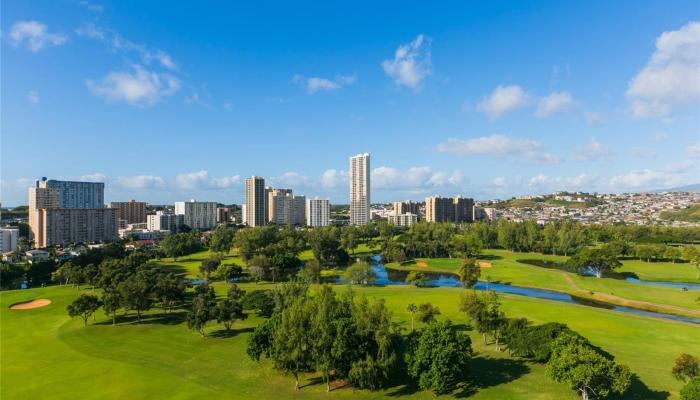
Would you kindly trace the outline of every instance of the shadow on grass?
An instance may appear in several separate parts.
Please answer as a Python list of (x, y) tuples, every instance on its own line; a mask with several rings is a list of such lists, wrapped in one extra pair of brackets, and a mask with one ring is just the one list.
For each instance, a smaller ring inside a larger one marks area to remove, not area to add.
[(511, 359), (506, 359), (483, 357), (476, 357), (471, 360), (468, 375), (464, 382), (457, 385), (456, 390), (453, 394), (458, 398), (468, 397), (483, 389), (508, 383), (518, 379), (531, 371), (525, 360)]
[(222, 329), (210, 333), (206, 336), (213, 338), (217, 338), (222, 339), (235, 337), (241, 334), (246, 333), (250, 333), (254, 331), (254, 327), (248, 327), (236, 329), (235, 326), (232, 330)]
[(659, 391), (651, 389), (643, 382), (639, 378), (636, 374), (632, 376), (631, 385), (629, 389), (622, 396), (618, 395), (613, 395), (609, 396), (609, 399), (620, 400), (624, 399), (627, 400), (664, 400), (669, 399), (670, 393), (666, 391)]
[[(140, 323), (136, 314), (132, 312), (131, 314), (125, 315), (117, 315), (116, 320), (116, 325), (131, 324), (150, 324), (173, 325), (184, 323), (187, 312), (185, 311), (173, 311), (168, 313), (148, 314), (141, 315)], [(111, 317), (110, 319), (95, 323), (97, 325), (112, 325)]]
[(477, 258), (481, 260), (499, 260), (503, 259), (503, 257), (499, 255), (485, 254), (487, 255), (479, 255)]

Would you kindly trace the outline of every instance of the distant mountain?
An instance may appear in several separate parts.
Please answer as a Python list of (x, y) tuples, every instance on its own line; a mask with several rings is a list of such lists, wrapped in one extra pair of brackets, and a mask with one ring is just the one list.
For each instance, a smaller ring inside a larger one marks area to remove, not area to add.
[(694, 184), (676, 187), (673, 188), (663, 189), (652, 190), (648, 192), (700, 192), (700, 183), (696, 183), (698, 184)]

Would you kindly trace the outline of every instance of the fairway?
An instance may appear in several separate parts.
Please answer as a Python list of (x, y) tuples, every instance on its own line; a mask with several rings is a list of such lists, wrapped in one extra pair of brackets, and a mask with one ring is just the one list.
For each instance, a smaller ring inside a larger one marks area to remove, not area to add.
[[(260, 321), (256, 316), (235, 324), (232, 335), (226, 335), (221, 326), (211, 322), (207, 330), (209, 336), (203, 339), (182, 322), (183, 310), (164, 318), (156, 308), (142, 324), (123, 322), (113, 327), (100, 310), (96, 321), (83, 328), (80, 319), (70, 319), (65, 313), (65, 306), (82, 292), (89, 293), (89, 289), (76, 290), (62, 285), (41, 289), (2, 292), (0, 313), (2, 328), (2, 399), (142, 398), (146, 399), (235, 398), (275, 399), (295, 396), (292, 379), (275, 372), (269, 365), (252, 362), (245, 353), (246, 339), (252, 328)], [(511, 316), (524, 316), (536, 322), (559, 321), (565, 323), (617, 357), (620, 362), (628, 364), (648, 387), (635, 383), (633, 391), (638, 399), (663, 398), (658, 392), (668, 392), (675, 399), (680, 385), (669, 373), (674, 357), (683, 352), (700, 353), (700, 328), (689, 324), (625, 315), (611, 311), (513, 296), (503, 296), (504, 310)], [(470, 388), (469, 399), (576, 399), (575, 394), (564, 386), (545, 378), (542, 365), (509, 358), (505, 352), (496, 352), (494, 346), (484, 347), (479, 336), (472, 333), (476, 356), (471, 365), (470, 373), (480, 385)], [(461, 289), (396, 287), (369, 287), (353, 289), (370, 297), (384, 298), (396, 321), (408, 327), (409, 316), (405, 309), (408, 302), (431, 302), (441, 308), (442, 318), (449, 317), (459, 324), (467, 322), (457, 309)], [(433, 394), (402, 386), (396, 386), (380, 392), (356, 391), (346, 387), (326, 394), (324, 384), (308, 375), (300, 394), (307, 398), (377, 398), (396, 394), (403, 398), (433, 398)], [(36, 298), (49, 298), (53, 302), (45, 307), (20, 312), (9, 309), (9, 305)], [(214, 285), (221, 296), (226, 289), (226, 285), (219, 283)], [(272, 286), (244, 284), (246, 290)], [(27, 370), (42, 378), (27, 379)]]

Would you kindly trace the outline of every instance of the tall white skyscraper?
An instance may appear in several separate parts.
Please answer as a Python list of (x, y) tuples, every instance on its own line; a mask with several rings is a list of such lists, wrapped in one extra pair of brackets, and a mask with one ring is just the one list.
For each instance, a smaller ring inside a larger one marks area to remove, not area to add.
[(267, 189), (266, 191), (264, 178), (256, 176), (253, 176), (246, 179), (245, 183), (246, 191), (246, 214), (245, 221), (250, 226), (260, 226), (264, 225), (268, 222)]
[(306, 213), (307, 225), (314, 227), (323, 226), (329, 225), (330, 209), (330, 204), (328, 199), (321, 199), (315, 198), (307, 201), (306, 206)]
[(369, 153), (363, 153), (350, 158), (350, 225), (359, 225), (368, 224), (370, 220), (370, 157)]

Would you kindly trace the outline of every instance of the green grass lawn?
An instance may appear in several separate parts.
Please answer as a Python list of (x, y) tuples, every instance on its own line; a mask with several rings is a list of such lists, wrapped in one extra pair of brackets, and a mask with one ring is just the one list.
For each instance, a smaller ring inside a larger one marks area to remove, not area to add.
[[(188, 329), (177, 312), (169, 318), (161, 318), (159, 310), (150, 311), (151, 318), (140, 324), (122, 323), (113, 328), (102, 313), (97, 314), (97, 322), (83, 329), (81, 320), (67, 318), (65, 306), (79, 294), (78, 290), (66, 287), (3, 292), (0, 301), (2, 367), (0, 377), (3, 383), (0, 395), (3, 399), (46, 398), (213, 398), (287, 398), (294, 395), (292, 379), (273, 371), (268, 364), (253, 363), (245, 354), (245, 340), (258, 320), (256, 316), (236, 325), (232, 336), (223, 335), (222, 326), (211, 323), (208, 329), (210, 336), (204, 339)], [(680, 385), (669, 373), (674, 358), (682, 352), (700, 353), (700, 329), (692, 325), (628, 315), (580, 306), (512, 296), (502, 296), (505, 311), (512, 316), (525, 316), (536, 322), (560, 321), (566, 323), (631, 367), (650, 389), (637, 386), (635, 390), (643, 399), (654, 394), (648, 390), (667, 391), (675, 398)], [(494, 346), (484, 346), (477, 335), (472, 335), (476, 354), (470, 370), (474, 379), (482, 383), (470, 397), (476, 399), (576, 399), (576, 394), (544, 377), (543, 366), (509, 358), (506, 353), (496, 352)], [(458, 299), (462, 290), (446, 288), (420, 289), (409, 287), (356, 288), (369, 297), (385, 298), (397, 321), (408, 327), (409, 316), (405, 309), (407, 302), (419, 303), (429, 301), (441, 308), (442, 316), (463, 324), (465, 319), (458, 311)], [(314, 383), (302, 389), (303, 398), (378, 398), (391, 394), (400, 394), (405, 398), (433, 398), (431, 394), (400, 386), (379, 392), (354, 391), (344, 388), (326, 395), (324, 384)], [(46, 307), (33, 310), (8, 310), (10, 304), (33, 298), (49, 298), (54, 302)], [(246, 289), (268, 287), (272, 285), (245, 284)], [(217, 282), (218, 293), (223, 294), (227, 286)]]
[(653, 262), (648, 262), (636, 260), (624, 260), (621, 267), (616, 271), (623, 272), (631, 272), (636, 274), (641, 280), (654, 281), (662, 281), (692, 283), (700, 283), (700, 279), (697, 279), (698, 271), (693, 264), (689, 263)]
[[(563, 262), (567, 259), (562, 256), (545, 255), (537, 253), (518, 253), (505, 250), (485, 250), (479, 258), (492, 263), (492, 268), (482, 268), (481, 279), (522, 286), (546, 289), (569, 293), (587, 297), (589, 294), (579, 292), (567, 281), (566, 276), (580, 289), (597, 293), (613, 295), (632, 300), (671, 305), (691, 310), (700, 310), (700, 305), (695, 301), (699, 293), (692, 291), (685, 292), (680, 289), (641, 285), (610, 278), (599, 278), (584, 276), (555, 269), (549, 269), (526, 264), (516, 261), (520, 259), (542, 259)], [(386, 265), (392, 268), (411, 269), (431, 271), (451, 272), (455, 273), (461, 266), (462, 259), (419, 259), (415, 262), (424, 262), (428, 266), (420, 267), (415, 263), (400, 266), (394, 263)]]

